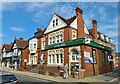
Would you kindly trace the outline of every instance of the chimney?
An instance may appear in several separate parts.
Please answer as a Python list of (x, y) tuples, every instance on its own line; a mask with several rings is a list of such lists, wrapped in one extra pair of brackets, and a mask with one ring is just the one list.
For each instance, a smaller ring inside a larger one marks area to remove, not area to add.
[(97, 21), (94, 19), (92, 20), (93, 28), (92, 32), (96, 39), (97, 37)]
[(19, 38), (20, 41), (21, 39), (21, 41), (25, 39), (21, 38)]
[(82, 13), (83, 13), (82, 9), (81, 9), (78, 7), (76, 7), (76, 17), (78, 18), (77, 21), (77, 38), (79, 39), (80, 38), (84, 38), (85, 37), (84, 28), (84, 22), (82, 17)]
[(40, 32), (41, 30), (39, 26), (37, 29), (37, 32)]

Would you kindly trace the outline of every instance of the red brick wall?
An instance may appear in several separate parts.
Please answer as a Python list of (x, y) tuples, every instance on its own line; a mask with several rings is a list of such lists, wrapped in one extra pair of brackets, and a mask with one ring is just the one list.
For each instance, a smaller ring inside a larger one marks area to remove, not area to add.
[(68, 48), (64, 48), (64, 64), (69, 63), (69, 49)]
[(25, 66), (24, 59), (28, 59), (26, 60), (29, 61), (29, 56), (28, 47), (23, 50), (22, 51), (21, 60), (22, 58), (21, 63), (21, 64), (24, 68)]
[[(102, 64), (102, 53), (101, 55), (102, 51), (102, 50), (97, 49), (93, 48), (96, 50), (96, 54), (97, 62), (96, 64), (85, 64), (85, 71), (86, 69), (85, 74), (86, 78), (87, 76), (91, 76), (100, 74), (105, 73), (111, 71), (111, 64), (108, 63), (107, 58), (107, 53), (109, 52), (105, 52), (105, 56), (106, 64), (104, 64), (106, 65)], [(90, 52), (90, 57), (92, 57), (92, 47), (85, 46), (85, 51)], [(93, 68), (94, 65), (94, 70)], [(95, 75), (94, 73), (95, 71)]]

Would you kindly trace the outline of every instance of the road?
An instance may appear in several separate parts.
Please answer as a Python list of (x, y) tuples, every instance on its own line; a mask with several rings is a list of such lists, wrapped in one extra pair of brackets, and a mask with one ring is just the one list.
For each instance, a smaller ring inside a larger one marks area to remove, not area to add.
[(95, 79), (103, 80), (107, 82), (120, 82), (120, 70), (118, 70), (105, 74), (97, 76), (92, 77)]
[(22, 83), (27, 84), (32, 84), (41, 83), (45, 83), (48, 84), (46, 83), (51, 84), (54, 82), (49, 81), (36, 78), (32, 77), (19, 74), (14, 74), (17, 78), (20, 83), (20, 84), (24, 84)]

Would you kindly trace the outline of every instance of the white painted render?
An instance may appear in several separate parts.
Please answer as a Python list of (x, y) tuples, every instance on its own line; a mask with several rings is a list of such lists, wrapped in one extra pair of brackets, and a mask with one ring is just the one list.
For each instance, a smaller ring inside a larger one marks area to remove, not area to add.
[[(29, 40), (29, 49), (30, 53), (36, 53), (37, 49), (37, 38), (33, 38)], [(33, 46), (36, 45), (36, 47)]]
[[(54, 31), (63, 27), (67, 26), (68, 25), (59, 18), (59, 17), (54, 14), (46, 30), (44, 34)], [(58, 17), (58, 25), (53, 27), (53, 20), (57, 19)]]
[(77, 17), (70, 25), (71, 27), (77, 29)]
[(16, 42), (13, 46), (13, 49), (17, 48)]
[(84, 30), (85, 34), (89, 34), (89, 32), (86, 26), (86, 24), (84, 24)]

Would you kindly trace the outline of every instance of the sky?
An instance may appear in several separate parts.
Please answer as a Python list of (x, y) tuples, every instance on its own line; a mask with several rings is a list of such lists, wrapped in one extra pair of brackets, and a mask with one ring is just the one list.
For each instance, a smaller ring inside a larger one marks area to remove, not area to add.
[(13, 42), (15, 37), (18, 38), (23, 37), (24, 39), (28, 39), (32, 37), (37, 29), (37, 27), (40, 27), (41, 29), (45, 29), (48, 25), (54, 13), (56, 13), (65, 18), (69, 18), (75, 15), (75, 10), (76, 6), (79, 6), (83, 11), (83, 18), (85, 22), (88, 29), (92, 28), (92, 19), (96, 19), (97, 21), (97, 23), (98, 31), (104, 34), (113, 39), (116, 46), (116, 50), (118, 51), (118, 3), (116, 2), (2, 2), (0, 6), (0, 19), (1, 17), (0, 24), (0, 38), (1, 42), (0, 44), (4, 43), (8, 43)]

